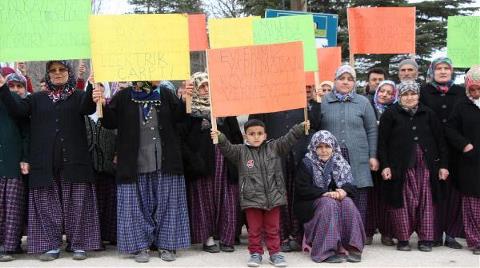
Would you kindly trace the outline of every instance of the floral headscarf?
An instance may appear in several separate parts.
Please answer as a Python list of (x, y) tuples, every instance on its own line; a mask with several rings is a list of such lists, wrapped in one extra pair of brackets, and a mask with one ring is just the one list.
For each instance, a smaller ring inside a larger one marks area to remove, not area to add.
[(406, 92), (411, 91), (417, 94), (419, 94), (420, 90), (419, 84), (412, 80), (406, 80), (397, 85), (397, 90), (399, 91), (398, 96), (398, 102), (401, 107), (410, 114), (412, 115), (416, 113), (418, 106), (414, 108), (409, 108), (403, 105), (401, 101), (401, 96), (406, 93)]
[(348, 93), (345, 94), (339, 93), (334, 84), (332, 91), (336, 97), (340, 102), (344, 102), (349, 101), (351, 100), (356, 88), (356, 73), (353, 67), (349, 65), (341, 65), (336, 71), (335, 76), (335, 80), (337, 80), (344, 74), (346, 73), (351, 74), (354, 80), (354, 86), (352, 90)]
[(469, 99), (478, 107), (480, 108), (480, 99), (474, 99), (471, 95), (469, 91), (469, 88), (475, 85), (476, 85), (480, 86), (480, 65), (474, 65), (476, 66), (472, 66), (465, 76), (465, 80), (466, 94)]
[[(387, 107), (396, 102), (398, 98), (398, 91), (394, 82), (390, 80), (384, 80), (378, 85), (375, 91), (374, 97), (373, 99), (374, 105), (379, 114), (381, 114), (385, 111)], [(378, 93), (380, 90), (384, 85), (389, 85), (393, 87), (393, 98), (391, 102), (386, 104), (383, 104), (379, 103), (378, 98)]]
[[(75, 90), (76, 84), (76, 80), (72, 65), (70, 61), (62, 60), (58, 61), (50, 61), (46, 63), (46, 72), (45, 79), (47, 90), (48, 95), (52, 102), (57, 103), (55, 102), (66, 100)], [(61, 64), (67, 68), (68, 74), (68, 79), (66, 83), (62, 85), (54, 85), (50, 78), (49, 73), (50, 68), (53, 63), (57, 63)]]
[[(322, 188), (326, 188), (330, 185), (332, 178), (339, 189), (346, 183), (352, 183), (353, 179), (350, 166), (346, 160), (342, 156), (340, 147), (335, 136), (328, 131), (322, 130), (314, 134), (308, 146), (304, 160), (303, 160), (307, 167), (311, 167), (313, 171), (313, 181), (316, 186)], [(316, 152), (317, 147), (323, 143), (329, 146), (333, 149), (331, 158), (325, 162), (319, 158)]]
[[(428, 69), (427, 74), (427, 82), (431, 84), (439, 91), (443, 93), (444, 93), (448, 92), (449, 88), (453, 85), (454, 81), (454, 77), (453, 66), (451, 59), (447, 57), (441, 57), (434, 60), (433, 60)], [(452, 71), (452, 76), (450, 80), (445, 83), (439, 84), (434, 78), (434, 74), (436, 66), (442, 63), (443, 63), (447, 64)]]
[(194, 87), (192, 94), (192, 116), (197, 117), (203, 118), (209, 120), (210, 120), (210, 100), (209, 95), (201, 96), (199, 94), (199, 90), (200, 86), (204, 84), (209, 82), (208, 78), (208, 74), (204, 72), (198, 72), (193, 74), (192, 78)]

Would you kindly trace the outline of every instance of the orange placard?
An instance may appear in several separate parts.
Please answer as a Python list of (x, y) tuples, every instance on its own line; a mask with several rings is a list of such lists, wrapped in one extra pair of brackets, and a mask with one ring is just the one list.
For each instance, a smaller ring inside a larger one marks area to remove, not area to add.
[(206, 29), (206, 18), (205, 14), (188, 14), (189, 32), (189, 43), (190, 51), (203, 51), (208, 49), (208, 41)]
[(409, 53), (415, 53), (415, 28), (416, 11), (415, 7), (373, 7), (371, 8), (348, 8), (347, 12), (348, 20), (349, 37), (350, 53), (355, 54), (386, 54)]
[(305, 75), (303, 57), (303, 46), (301, 42), (250, 46), (207, 50), (207, 63), (209, 76), (212, 112), (213, 116), (219, 117), (272, 112), (302, 108), (306, 107)]
[(337, 68), (341, 65), (341, 47), (327, 47), (325, 48), (317, 48), (317, 53), (319, 68), (319, 78), (321, 82), (326, 80), (333, 81), (335, 77), (335, 73)]
[(315, 85), (315, 81), (314, 74), (316, 72), (305, 72), (305, 82), (307, 86), (311, 86)]

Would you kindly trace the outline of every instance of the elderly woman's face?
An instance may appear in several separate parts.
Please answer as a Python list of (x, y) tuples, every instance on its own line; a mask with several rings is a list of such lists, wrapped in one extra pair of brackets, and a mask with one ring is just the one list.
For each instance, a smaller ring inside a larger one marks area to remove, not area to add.
[(51, 81), (54, 85), (63, 85), (67, 83), (68, 79), (69, 76), (67, 67), (60, 63), (55, 62), (50, 65), (48, 70), (47, 71)]
[(332, 146), (331, 148), (328, 144), (322, 143), (320, 143), (316, 149), (316, 153), (319, 158), (323, 161), (326, 161), (330, 159), (332, 155), (333, 151)]
[(209, 94), (209, 85), (208, 83), (204, 83), (199, 86), (198, 91), (199, 96), (204, 97), (204, 96), (208, 96)]
[(17, 94), (22, 98), (24, 98), (26, 94), (26, 90), (22, 83), (16, 82), (10, 82), (8, 85), (11, 92), (13, 92)]
[(419, 99), (419, 94), (416, 93), (412, 91), (408, 91), (406, 92), (400, 96), (400, 100), (402, 105), (407, 108), (414, 108), (418, 105)]
[(378, 103), (383, 104), (388, 104), (392, 102), (394, 97), (394, 89), (392, 85), (386, 84), (385, 84), (378, 90), (377, 97)]
[(352, 75), (348, 73), (343, 73), (339, 78), (335, 80), (335, 86), (338, 92), (342, 94), (346, 94), (352, 91), (354, 87), (355, 83), (355, 81)]
[(480, 97), (480, 85), (473, 85), (468, 88), (469, 94), (473, 99), (479, 99)]
[(450, 66), (448, 64), (444, 63), (440, 63), (436, 65), (434, 71), (434, 80), (438, 83), (446, 83), (451, 80), (452, 76), (452, 70)]

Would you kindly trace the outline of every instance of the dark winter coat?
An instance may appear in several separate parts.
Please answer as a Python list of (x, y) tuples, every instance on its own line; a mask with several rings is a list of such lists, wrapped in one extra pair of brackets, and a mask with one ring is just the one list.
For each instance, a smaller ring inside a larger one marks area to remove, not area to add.
[[(66, 180), (72, 182), (93, 182), (94, 178), (88, 151), (84, 117), (95, 112), (96, 106), (91, 97), (92, 92), (91, 88), (85, 92), (75, 91), (65, 100), (53, 103), (46, 92), (38, 92), (30, 95), (23, 99), (16, 99), (5, 84), (0, 90), (0, 97), (10, 114), (16, 117), (23, 118), (30, 116), (30, 151), (29, 160), (30, 166), (29, 187), (42, 187), (52, 185), (54, 176), (53, 172), (54, 160), (58, 156), (61, 160), (62, 177)], [(61, 144), (61, 158), (54, 153), (55, 144)]]
[[(466, 97), (464, 97), (455, 107), (447, 124), (446, 132), (449, 141), (458, 152), (460, 157), (457, 162), (458, 166), (458, 172), (456, 177), (458, 189), (463, 194), (480, 198), (480, 110), (477, 106), (473, 104), (471, 100)], [(473, 145), (474, 149), (466, 153), (462, 153), (464, 148), (469, 143)]]
[[(132, 101), (130, 92), (133, 88), (127, 88), (117, 93), (112, 99), (108, 105), (104, 106), (103, 111), (103, 126), (108, 129), (117, 129), (117, 164), (116, 177), (117, 183), (135, 183), (137, 179), (138, 166), (137, 162), (139, 153), (140, 135), (140, 125), (139, 104)], [(183, 174), (183, 169), (180, 138), (176, 129), (177, 122), (181, 122), (186, 114), (184, 105), (171, 91), (165, 90), (161, 92), (161, 104), (157, 107), (158, 129), (160, 133), (162, 152), (162, 172), (170, 174)], [(91, 84), (87, 88), (91, 88)]]
[[(215, 171), (215, 146), (212, 142), (210, 131), (211, 133), (210, 122), (198, 117), (188, 116), (184, 122), (179, 127), (181, 133), (183, 145), (182, 151), (184, 161), (185, 177), (190, 180), (198, 177), (209, 176), (213, 176)], [(243, 143), (243, 138), (236, 117), (226, 117), (217, 120), (218, 130), (223, 133), (232, 144), (239, 144)], [(234, 164), (226, 159), (227, 169), (227, 177), (231, 183), (238, 183), (238, 172)], [(202, 124), (208, 124), (208, 126), (202, 128)]]
[(304, 137), (304, 129), (303, 124), (298, 124), (291, 129), (286, 135), (278, 139), (265, 142), (258, 147), (252, 147), (244, 144), (232, 145), (222, 133), (219, 137), (219, 147), (225, 157), (234, 163), (237, 167), (239, 175), (240, 195), (240, 205), (242, 209), (251, 208), (257, 208), (266, 210), (270, 210), (275, 207), (287, 204), (286, 195), (285, 178), (282, 169), (282, 164), (281, 157), (286, 155), (300, 138)]
[(389, 167), (392, 173), (392, 179), (384, 182), (384, 186), (386, 201), (395, 207), (401, 207), (403, 201), (402, 192), (406, 172), (415, 154), (415, 149), (417, 143), (421, 146), (430, 174), (430, 181), (434, 200), (437, 201), (441, 198), (444, 185), (438, 178), (439, 168), (448, 168), (447, 150), (441, 124), (435, 114), (431, 109), (420, 103), (417, 112), (412, 116), (407, 112), (397, 103), (383, 113), (380, 120), (379, 132), (378, 153), (381, 169)]

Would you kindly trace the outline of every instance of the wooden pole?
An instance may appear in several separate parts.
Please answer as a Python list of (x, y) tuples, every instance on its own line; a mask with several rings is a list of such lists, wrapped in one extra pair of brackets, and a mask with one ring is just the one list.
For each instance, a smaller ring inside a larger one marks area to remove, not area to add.
[[(211, 89), (211, 83), (209, 83), (209, 92), (210, 108), (211, 122), (212, 130), (214, 131), (218, 131), (217, 127), (217, 123), (216, 118), (217, 117), (213, 116), (213, 110), (211, 94), (212, 90)], [(205, 51), (206, 55), (206, 64), (207, 74), (209, 74), (208, 59), (208, 50)], [(213, 144), (218, 144), (218, 137), (214, 139), (213, 140)]]
[[(304, 116), (305, 122), (308, 121), (308, 107), (305, 107), (304, 110)], [(305, 135), (308, 135), (309, 133), (309, 131), (306, 125), (305, 126)]]
[(315, 73), (314, 71), (314, 76), (315, 86), (314, 90), (315, 90), (316, 101), (317, 103), (321, 103), (321, 97), (318, 96), (318, 91), (323, 89), (320, 88), (320, 82), (319, 73), (317, 70)]

